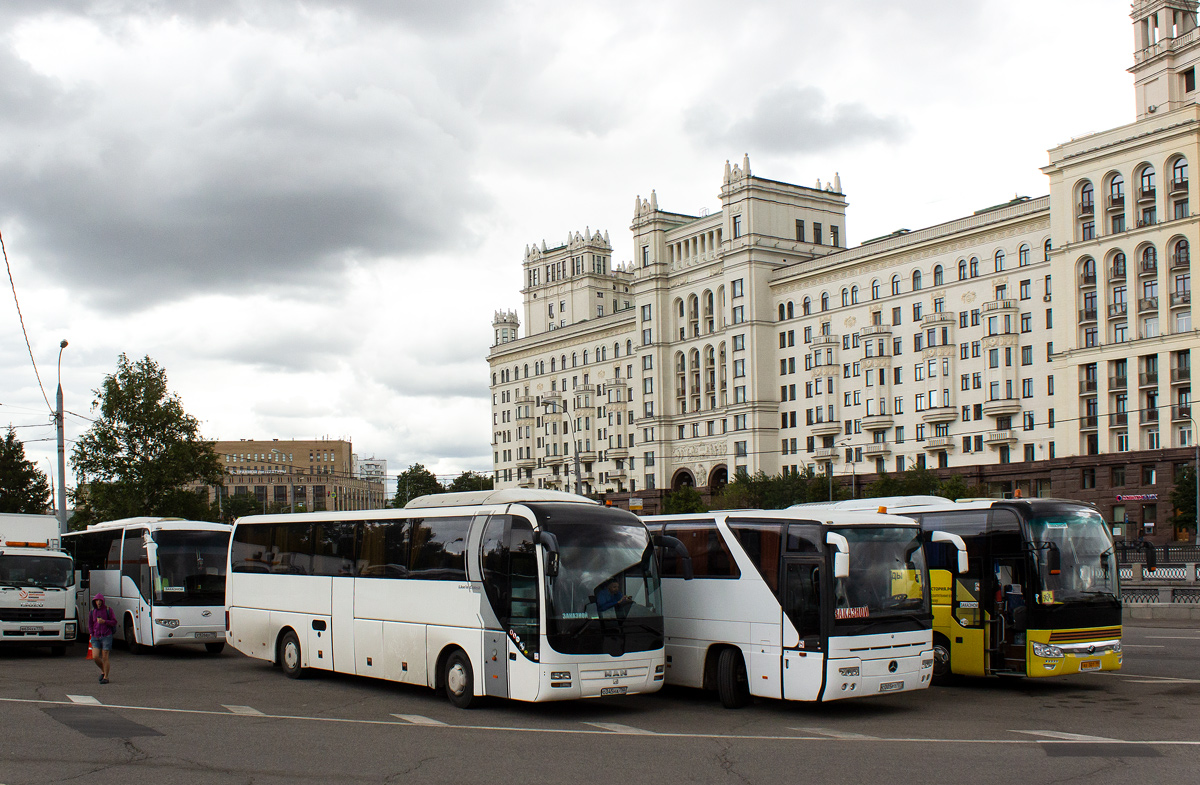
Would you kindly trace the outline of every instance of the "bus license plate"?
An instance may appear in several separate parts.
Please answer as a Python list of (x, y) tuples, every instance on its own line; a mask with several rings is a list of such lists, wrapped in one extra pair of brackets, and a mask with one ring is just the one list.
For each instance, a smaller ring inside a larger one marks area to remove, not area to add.
[(904, 685), (904, 681), (894, 681), (892, 682), (885, 682), (880, 684), (879, 689), (880, 692), (894, 691), (903, 689)]
[(601, 689), (601, 696), (620, 695), (626, 694), (628, 687), (626, 686), (620, 686), (616, 687), (607, 687)]
[(218, 633), (212, 632), (195, 632), (195, 638), (199, 639), (212, 638), (216, 638)]
[(20, 626), (20, 632), (40, 632), (44, 631), (43, 626), (33, 625), (24, 625)]
[(1080, 671), (1100, 670), (1101, 665), (1101, 661), (1097, 659), (1098, 660), (1090, 660), (1082, 661), (1079, 667)]

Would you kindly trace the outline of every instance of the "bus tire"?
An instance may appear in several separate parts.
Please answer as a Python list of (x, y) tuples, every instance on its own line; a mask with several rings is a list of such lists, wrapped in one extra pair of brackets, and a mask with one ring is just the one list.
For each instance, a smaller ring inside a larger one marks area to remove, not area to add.
[(952, 676), (951, 649), (949, 640), (942, 635), (935, 635), (933, 642), (933, 670), (932, 679), (933, 683), (946, 684)]
[(299, 639), (295, 632), (289, 629), (282, 637), (279, 644), (279, 655), (278, 660), (285, 675), (290, 678), (295, 679), (305, 678), (307, 670), (302, 667), (302, 651)]
[(442, 682), (445, 693), (450, 702), (458, 708), (467, 709), (476, 704), (477, 697), (474, 693), (473, 672), (469, 658), (463, 651), (455, 649), (446, 657), (443, 665)]
[(218, 642), (213, 642), (204, 644), (207, 653), (213, 655), (219, 655), (225, 647), (225, 641), (220, 641)]
[(728, 647), (721, 651), (717, 667), (717, 684), (718, 694), (722, 703), (726, 708), (735, 709), (744, 707), (750, 703), (751, 699), (749, 684), (745, 663), (741, 651), (735, 647)]
[(124, 638), (127, 649), (131, 654), (138, 655), (144, 653), (144, 648), (137, 643), (136, 638), (134, 625), (132, 617), (127, 615), (124, 622)]

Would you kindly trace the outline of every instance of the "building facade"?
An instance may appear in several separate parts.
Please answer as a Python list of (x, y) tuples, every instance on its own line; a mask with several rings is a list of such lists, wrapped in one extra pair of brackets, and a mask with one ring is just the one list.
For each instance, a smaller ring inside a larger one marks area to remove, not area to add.
[(353, 453), (351, 442), (343, 440), (271, 440), (214, 441), (214, 448), (224, 468), (224, 485), (217, 487), (196, 486), (196, 490), (206, 490), (212, 503), (220, 493), (226, 496), (250, 494), (265, 506), (286, 505), (300, 511), (381, 509), (387, 501), (383, 477), (360, 477), (352, 472)]
[(1015, 199), (920, 231), (901, 231), (845, 249), (846, 203), (839, 178), (811, 188), (752, 175), (748, 158), (724, 168), (719, 210), (698, 217), (661, 210), (654, 195), (636, 200), (631, 228), (633, 262), (614, 266), (607, 233), (572, 234), (562, 247), (527, 247), (524, 262), (524, 337), (515, 312), (496, 312), (490, 362), (496, 487), (547, 487), (644, 498), (651, 510), (662, 490), (690, 484), (711, 492), (737, 472), (777, 474), (813, 468), (854, 485), (886, 473), (922, 465), (987, 485), (991, 493), (1066, 496), (1095, 502), (1127, 535), (1169, 536), (1170, 492), (1178, 465), (1193, 460), (1196, 430), (1190, 407), (1190, 358), (1200, 344), (1193, 326), (1190, 248), (1200, 229), (1190, 198), (1189, 162), (1200, 156), (1200, 118), (1195, 79), (1200, 43), (1193, 0), (1140, 0), (1132, 6), (1138, 118), (1130, 125), (1070, 141), (1049, 151), (1049, 196)]

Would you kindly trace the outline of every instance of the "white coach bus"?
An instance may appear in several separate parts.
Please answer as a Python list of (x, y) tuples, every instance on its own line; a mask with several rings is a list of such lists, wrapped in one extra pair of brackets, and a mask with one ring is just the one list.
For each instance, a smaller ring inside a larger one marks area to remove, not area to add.
[(801, 701), (823, 701), (927, 688), (934, 666), (929, 580), (919, 525), (909, 518), (873, 513), (802, 510), (743, 510), (684, 515), (648, 516), (643, 519), (652, 533), (681, 543), (690, 557), (694, 580), (683, 582), (678, 558), (664, 549), (662, 557), (667, 683), (716, 690), (726, 708), (746, 706), (752, 696)]
[(77, 596), (82, 636), (86, 637), (92, 597), (101, 593), (119, 621), (114, 637), (125, 642), (132, 654), (165, 645), (203, 644), (208, 652), (218, 654), (224, 649), (222, 612), (224, 608), (228, 544), (232, 526), (217, 523), (155, 517), (136, 517), (91, 525), (86, 530), (63, 535), (63, 546), (74, 558), (80, 586)]
[(443, 689), (450, 702), (465, 709), (484, 696), (540, 701), (657, 691), (664, 677), (663, 628), (660, 584), (651, 536), (637, 516), (575, 495), (549, 491), (503, 490), (432, 495), (414, 499), (403, 509), (243, 517), (236, 522), (231, 545), (227, 605), (227, 640), (242, 653), (279, 664), (287, 676), (299, 678), (309, 669), (329, 670)]

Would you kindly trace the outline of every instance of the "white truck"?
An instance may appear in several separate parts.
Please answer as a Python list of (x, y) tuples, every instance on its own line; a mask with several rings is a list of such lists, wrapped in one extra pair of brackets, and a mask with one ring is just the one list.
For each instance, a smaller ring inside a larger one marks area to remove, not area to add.
[(73, 559), (61, 550), (58, 520), (54, 516), (24, 514), (0, 513), (0, 645), (47, 646), (55, 656), (65, 654), (67, 644), (75, 640), (78, 630)]

